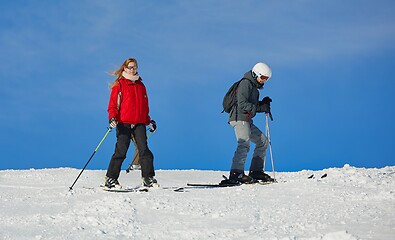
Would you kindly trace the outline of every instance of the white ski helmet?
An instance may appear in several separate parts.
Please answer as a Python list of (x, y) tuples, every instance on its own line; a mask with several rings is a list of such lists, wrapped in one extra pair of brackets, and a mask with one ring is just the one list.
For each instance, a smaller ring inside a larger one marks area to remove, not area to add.
[(272, 74), (271, 68), (266, 64), (264, 63), (258, 62), (260, 63), (255, 64), (252, 70), (254, 77), (256, 77), (265, 76), (269, 78), (265, 81), (267, 81), (271, 78)]

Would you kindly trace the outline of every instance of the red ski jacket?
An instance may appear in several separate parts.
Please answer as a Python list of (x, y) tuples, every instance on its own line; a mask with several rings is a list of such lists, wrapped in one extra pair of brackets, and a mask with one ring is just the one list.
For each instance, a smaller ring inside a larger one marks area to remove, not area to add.
[(134, 82), (122, 77), (118, 81), (112, 88), (112, 89), (108, 106), (108, 119), (115, 117), (118, 123), (133, 124), (137, 124), (142, 123), (148, 125), (150, 121), (148, 99), (146, 89), (140, 78), (140, 79)]

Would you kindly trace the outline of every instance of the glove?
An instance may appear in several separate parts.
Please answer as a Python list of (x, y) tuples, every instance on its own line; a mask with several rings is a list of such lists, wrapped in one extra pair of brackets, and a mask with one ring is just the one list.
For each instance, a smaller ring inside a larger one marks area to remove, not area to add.
[(264, 104), (263, 104), (258, 107), (258, 111), (260, 112), (269, 113), (271, 112), (270, 105), (270, 103), (266, 103)]
[(148, 126), (150, 130), (148, 131), (152, 132), (155, 132), (157, 128), (156, 122), (153, 120), (151, 120), (149, 125)]
[(271, 105), (270, 104), (272, 101), (273, 100), (269, 97), (267, 96), (263, 98), (260, 102), (263, 104), (269, 103), (267, 104)]
[(265, 97), (259, 102), (258, 106), (257, 111), (260, 112), (270, 113), (271, 112), (270, 105), (271, 101), (272, 103), (272, 99), (269, 97)]
[(115, 128), (117, 126), (117, 122), (115, 117), (114, 117), (109, 120), (110, 128)]

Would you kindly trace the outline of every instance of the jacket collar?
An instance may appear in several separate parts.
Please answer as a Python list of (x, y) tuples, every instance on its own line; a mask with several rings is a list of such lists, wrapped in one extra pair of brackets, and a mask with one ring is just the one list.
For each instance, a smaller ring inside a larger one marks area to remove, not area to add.
[(258, 88), (258, 89), (262, 89), (264, 84), (261, 84), (255, 79), (254, 78), (252, 75), (252, 71), (251, 70), (249, 71), (244, 74), (244, 78), (248, 79), (253, 85), (254, 86)]

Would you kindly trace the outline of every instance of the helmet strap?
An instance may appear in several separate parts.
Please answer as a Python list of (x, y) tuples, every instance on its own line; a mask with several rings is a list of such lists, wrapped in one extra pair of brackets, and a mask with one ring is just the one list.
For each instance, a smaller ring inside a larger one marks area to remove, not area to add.
[(255, 79), (253, 80), (257, 80), (257, 76), (258, 78), (257, 74), (256, 74), (251, 70), (253, 78)]

